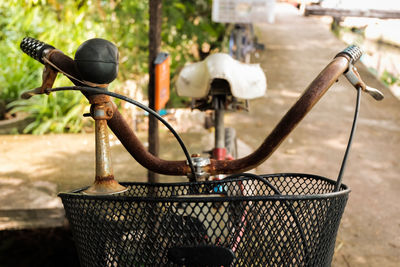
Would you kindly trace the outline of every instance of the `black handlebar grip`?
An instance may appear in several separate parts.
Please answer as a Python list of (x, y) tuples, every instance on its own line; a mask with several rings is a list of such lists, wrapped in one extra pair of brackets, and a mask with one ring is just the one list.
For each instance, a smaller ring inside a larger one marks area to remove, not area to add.
[(349, 46), (337, 55), (338, 56), (342, 54), (344, 54), (350, 57), (353, 63), (357, 62), (360, 58), (362, 56), (363, 52), (360, 47), (359, 47), (355, 45), (351, 45)]
[(47, 49), (55, 49), (54, 47), (50, 45), (30, 37), (26, 37), (21, 41), (20, 46), (21, 50), (28, 55), (37, 60), (43, 64), (44, 63), (42, 59), (43, 55), (43, 51)]

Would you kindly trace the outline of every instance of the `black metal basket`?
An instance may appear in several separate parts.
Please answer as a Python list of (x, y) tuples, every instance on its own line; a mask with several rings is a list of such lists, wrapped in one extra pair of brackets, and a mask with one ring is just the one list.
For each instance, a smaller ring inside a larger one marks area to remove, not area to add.
[(338, 192), (334, 192), (336, 182), (320, 176), (301, 174), (274, 174), (264, 175), (260, 178), (243, 176), (238, 179), (189, 183), (158, 184), (140, 183), (125, 183), (129, 190), (118, 195), (98, 196), (81, 194), (82, 190), (60, 194), (74, 237), (82, 266), (153, 266), (176, 265), (196, 266), (200, 265), (217, 266), (330, 266), (334, 250), (336, 235), (350, 190), (343, 184)]

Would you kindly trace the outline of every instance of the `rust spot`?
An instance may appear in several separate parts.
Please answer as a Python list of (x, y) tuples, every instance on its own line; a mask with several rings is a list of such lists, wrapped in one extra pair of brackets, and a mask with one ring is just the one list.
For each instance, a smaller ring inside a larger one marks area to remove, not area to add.
[(106, 176), (100, 177), (102, 176), (96, 176), (95, 179), (95, 183), (100, 183), (107, 182), (113, 180), (114, 180), (114, 175), (108, 175), (110, 176)]
[(113, 114), (113, 110), (111, 108), (107, 108), (106, 111), (107, 116), (109, 116), (111, 118)]
[(146, 168), (154, 172), (167, 175), (185, 175), (190, 172), (190, 168), (184, 160), (180, 161), (169, 161), (161, 159), (149, 153), (127, 123), (123, 118), (121, 114), (117, 109), (116, 105), (113, 103), (114, 114), (112, 118), (107, 121), (108, 125), (126, 149), (137, 162)]
[(108, 102), (97, 104), (92, 104), (90, 108), (90, 113), (94, 120), (108, 120), (112, 118), (113, 114), (113, 109), (112, 102), (110, 101)]
[(91, 95), (87, 97), (89, 101), (90, 104), (103, 104), (111, 101), (109, 96), (107, 95), (101, 94), (97, 94), (95, 95)]

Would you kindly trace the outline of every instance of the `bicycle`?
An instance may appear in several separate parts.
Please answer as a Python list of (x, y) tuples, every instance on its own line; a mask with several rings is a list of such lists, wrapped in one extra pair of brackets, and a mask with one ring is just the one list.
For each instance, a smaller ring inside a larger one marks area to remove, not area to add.
[(212, 7), (212, 21), (219, 23), (229, 23), (229, 29), (230, 33), (228, 45), (229, 55), (235, 59), (244, 63), (251, 63), (251, 55), (258, 50), (264, 50), (264, 45), (257, 42), (257, 38), (254, 33), (253, 24), (255, 22), (268, 22), (268, 9), (270, 8), (267, 0), (222, 0), (224, 1), (214, 0)]
[(264, 45), (258, 42), (258, 38), (255, 36), (254, 31), (253, 24), (249, 23), (237, 23), (233, 25), (233, 27), (229, 39), (229, 54), (236, 59), (242, 62), (247, 63), (251, 63), (251, 55), (255, 52), (264, 50)]
[[(92, 186), (59, 195), (62, 199), (83, 266), (113, 266), (120, 265), (143, 266), (175, 265), (198, 266), (262, 265), (297, 266), (328, 266), (331, 262), (336, 235), (349, 192), (348, 188), (341, 182), (356, 123), (361, 91), (367, 92), (377, 100), (384, 98), (379, 91), (365, 85), (353, 64), (359, 59), (362, 53), (358, 47), (351, 46), (339, 53), (315, 79), (281, 120), (259, 148), (246, 157), (232, 160), (219, 160), (196, 157), (190, 157), (179, 135), (156, 112), (129, 98), (107, 91), (107, 86), (116, 76), (118, 54), (115, 46), (103, 39), (92, 39), (81, 45), (73, 59), (51, 46), (31, 38), (25, 38), (21, 44), (22, 50), (45, 65), (42, 86), (23, 94), (24, 99), (36, 94), (50, 93), (65, 90), (79, 90), (86, 96), (92, 105), (90, 116), (95, 120), (96, 148), (96, 178)], [(343, 73), (357, 90), (357, 101), (353, 125), (345, 155), (336, 181), (319, 176), (303, 174), (286, 174), (258, 175), (241, 173), (253, 168), (267, 159)], [(109, 96), (120, 98), (141, 107), (161, 120), (175, 136), (182, 147), (187, 160), (174, 161), (162, 160), (148, 153), (119, 113), (115, 104), (110, 101)], [(190, 182), (157, 184), (139, 183), (118, 184), (113, 178), (107, 139), (107, 125), (130, 153), (141, 165), (155, 172), (170, 175), (188, 175)], [(68, 76), (75, 87), (51, 88), (58, 70)], [(199, 176), (220, 174), (234, 174), (220, 181), (196, 181)], [(92, 53), (99, 49), (110, 57), (105, 61), (101, 53)]]

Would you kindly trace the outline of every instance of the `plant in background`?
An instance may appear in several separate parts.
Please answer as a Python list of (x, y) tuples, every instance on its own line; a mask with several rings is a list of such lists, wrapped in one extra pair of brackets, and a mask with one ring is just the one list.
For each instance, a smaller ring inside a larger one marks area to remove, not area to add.
[[(15, 0), (0, 3), (0, 48), (2, 68), (0, 70), (0, 98), (6, 102), (8, 110), (12, 113), (25, 112), (35, 119), (23, 132), (40, 134), (48, 132), (80, 132), (84, 123), (81, 115), (77, 111), (85, 108), (86, 104), (80, 94), (60, 94), (60, 96), (43, 96), (35, 97), (28, 101), (17, 100), (21, 92), (40, 86), (43, 65), (23, 54), (19, 48), (20, 41), (27, 35), (47, 42), (59, 48), (69, 54), (73, 54), (80, 43), (87, 39), (103, 33), (103, 28), (86, 22), (84, 18), (88, 7), (73, 1), (63, 1), (61, 5), (58, 1), (39, 1), (29, 0), (25, 1)], [(68, 79), (57, 79), (55, 86), (62, 86), (71, 84)]]
[(89, 109), (88, 108), (86, 102), (79, 93), (69, 91), (65, 92), (58, 92), (60, 93), (41, 96), (35, 96), (28, 100), (17, 100), (8, 105), (12, 108), (12, 112), (25, 112), (31, 114), (36, 119), (24, 129), (24, 133), (43, 134), (48, 132), (57, 133), (63, 133), (68, 132), (73, 133), (77, 133), (81, 131), (85, 125), (89, 123), (89, 120), (83, 120), (82, 114)]
[[(226, 28), (226, 24), (212, 22), (211, 18), (212, 10), (212, 0), (196, 0), (188, 1), (166, 0), (163, 3), (163, 26), (162, 33), (163, 49), (167, 50), (171, 55), (172, 60), (171, 67), (171, 81), (175, 81), (180, 69), (188, 62), (197, 61), (203, 59), (213, 51), (223, 51), (227, 45), (228, 37), (228, 32)], [(168, 106), (181, 106), (189, 103), (189, 99), (177, 97), (175, 89), (173, 86)]]
[[(213, 50), (217, 49), (221, 49), (223, 42), (227, 36), (224, 24), (213, 23), (211, 20), (211, 12), (212, 0), (193, 0), (189, 1), (167, 0), (163, 0), (162, 48), (160, 49), (169, 53), (172, 59), (171, 66), (171, 81), (173, 81), (180, 69), (187, 62), (198, 60), (205, 56)], [(148, 40), (149, 18), (148, 10), (149, 6), (149, 1), (128, 0), (122, 1), (109, 2), (97, 1), (97, 14), (96, 21), (101, 21), (109, 34), (109, 40), (113, 41), (119, 47), (120, 57), (120, 79), (125, 80), (141, 80), (148, 72)], [(172, 92), (168, 106), (174, 106), (181, 105), (189, 100), (177, 97), (173, 87)], [(147, 83), (141, 83), (143, 92), (147, 90)]]
[(398, 84), (396, 85), (400, 85), (400, 79), (391, 73), (386, 70), (385, 70), (381, 76), (380, 80), (386, 85), (389, 87)]
[[(120, 55), (119, 75), (117, 83), (122, 84), (128, 80), (141, 81), (136, 84), (145, 92), (147, 87), (148, 57), (149, 1), (137, 0), (115, 0), (111, 1), (97, 0), (14, 0), (0, 2), (0, 50), (1, 56), (0, 81), (0, 99), (5, 100), (8, 108), (14, 112), (25, 111), (35, 118), (35, 122), (26, 129), (25, 133), (68, 132), (78, 132), (84, 124), (82, 117), (77, 111), (85, 108), (87, 102), (81, 99), (80, 94), (66, 93), (55, 96), (38, 96), (27, 102), (17, 100), (22, 91), (39, 86), (41, 82), (41, 73), (43, 66), (22, 53), (19, 49), (19, 44), (23, 37), (28, 36), (42, 40), (62, 50), (68, 55), (73, 55), (80, 44), (88, 39), (96, 37), (107, 39), (116, 44), (119, 49)], [(171, 72), (172, 81), (179, 70), (186, 62), (198, 60), (206, 55), (211, 51), (220, 49), (226, 36), (225, 25), (211, 22), (211, 0), (194, 0), (188, 1), (164, 0), (163, 8), (162, 50), (170, 53), (172, 59)], [(57, 78), (55, 86), (61, 86), (70, 85), (69, 80)], [(171, 102), (175, 105), (182, 102), (173, 92)]]

